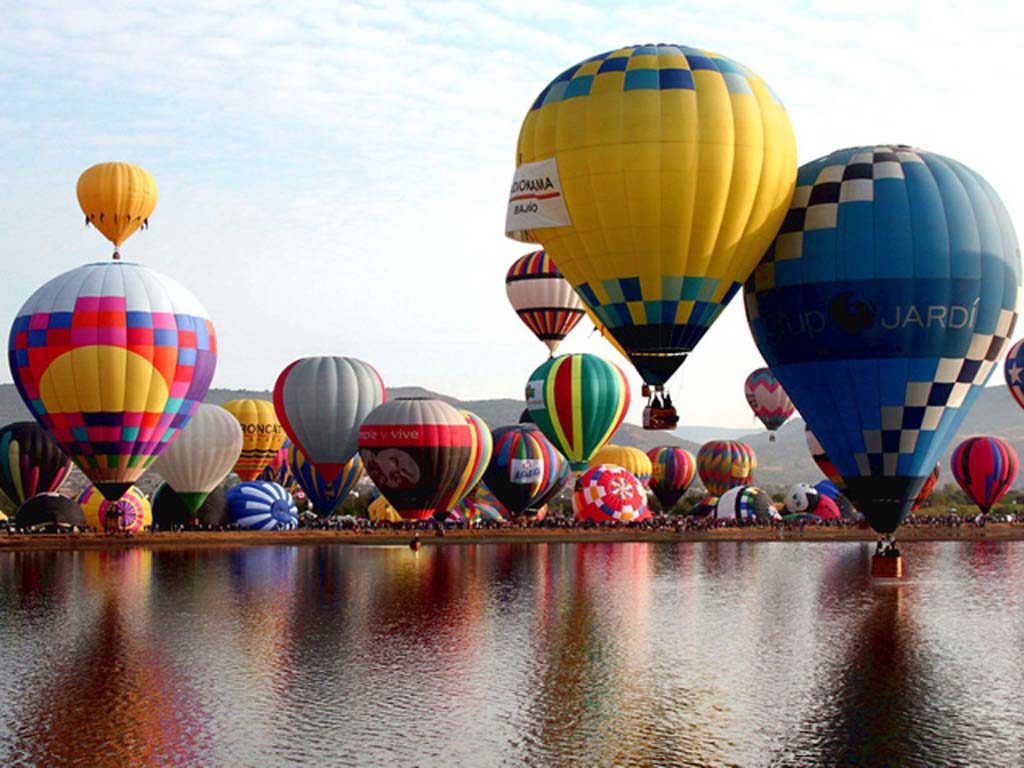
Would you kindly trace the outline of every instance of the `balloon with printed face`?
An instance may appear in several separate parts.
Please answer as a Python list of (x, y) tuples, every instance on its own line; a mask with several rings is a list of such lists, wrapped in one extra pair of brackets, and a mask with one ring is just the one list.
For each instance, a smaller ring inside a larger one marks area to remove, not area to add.
[(740, 442), (727, 440), (706, 442), (698, 452), (697, 461), (698, 473), (705, 488), (711, 495), (720, 496), (727, 490), (733, 487), (752, 484), (757, 465), (756, 454), (750, 446)]
[(82, 266), (58, 276), (36, 291), (18, 312), (10, 334), (9, 361), (15, 385), (32, 414), (108, 500), (117, 500), (133, 484), (185, 427), (209, 388), (216, 364), (216, 339), (212, 323), (200, 303), (182, 285), (141, 265), (114, 261)]
[(193, 514), (201, 507), (207, 495), (220, 484), (231, 470), (240, 456), (243, 440), (238, 423), (232, 415), (221, 407), (203, 403), (178, 438), (156, 462), (155, 469), (174, 490)]
[(233, 470), (242, 481), (253, 481), (261, 474), (284, 444), (286, 436), (272, 403), (261, 399), (236, 399), (223, 404), (222, 407), (235, 417), (239, 424), (243, 440), (242, 450)]
[(532, 373), (526, 387), (527, 406), (536, 425), (569, 461), (573, 471), (584, 471), (591, 457), (609, 440), (624, 418), (630, 402), (629, 387), (622, 372), (618, 367), (598, 356), (589, 354), (570, 354), (550, 359)]
[(118, 162), (106, 162), (91, 167), (81, 174), (77, 184), (77, 197), (88, 224), (93, 226), (117, 248), (132, 234), (142, 226), (147, 225), (157, 202), (157, 186), (152, 176), (142, 168), (128, 163)]
[(577, 520), (600, 522), (614, 521), (623, 522), (635, 522), (650, 517), (647, 505), (647, 496), (640, 481), (624, 468), (613, 465), (598, 465), (587, 470), (577, 480), (572, 498), (572, 509)]
[(648, 453), (652, 466), (650, 487), (664, 510), (672, 510), (691, 485), (696, 475), (696, 461), (692, 454), (682, 448), (670, 446), (652, 448)]
[(951, 460), (952, 474), (959, 485), (985, 515), (1001, 499), (1016, 477), (1018, 469), (1018, 457), (1012, 446), (1001, 438), (986, 436), (975, 436), (964, 441), (954, 450)]
[(601, 464), (606, 464), (619, 466), (627, 470), (637, 478), (645, 488), (649, 485), (652, 473), (652, 462), (650, 457), (638, 448), (627, 446), (614, 445), (609, 443), (602, 447), (591, 459), (589, 463), (591, 467)]
[(566, 70), (541, 91), (522, 124), (517, 149), (517, 169), (509, 198), (506, 233), (516, 240), (541, 243), (590, 311), (616, 340), (647, 383), (662, 386), (685, 359), (757, 264), (785, 216), (793, 192), (796, 169), (795, 137), (784, 107), (763, 80), (740, 63), (713, 52), (677, 45), (629, 46), (592, 57)]
[(1020, 289), (1020, 251), (1009, 215), (995, 191), (981, 176), (956, 160), (902, 145), (873, 145), (840, 150), (800, 167), (793, 203), (776, 238), (745, 287), (747, 320), (763, 357), (809, 425), (845, 483), (845, 492), (879, 533), (891, 533), (899, 525), (1003, 353), (1015, 326)]
[[(794, 409), (792, 402), (770, 370), (764, 367), (754, 370), (747, 378), (744, 385), (745, 397), (754, 414), (765, 426), (770, 433), (774, 432), (793, 415)], [(772, 433), (769, 440), (774, 441), (776, 437)]]
[(321, 517), (328, 518), (351, 492), (364, 474), (362, 462), (358, 454), (351, 457), (331, 481), (326, 480), (312, 463), (301, 452), (296, 445), (291, 445), (287, 462), (299, 486), (313, 505), (313, 511)]
[(440, 400), (428, 398), (399, 398), (382, 404), (368, 414), (359, 432), (359, 451), (367, 473), (377, 488), (404, 519), (420, 520), (429, 518), (436, 512), (447, 512), (445, 505), (460, 482), (473, 454), (471, 429), (465, 417), (450, 405)]
[(0, 429), (0, 489), (15, 506), (21, 505), (31, 497), (39, 494), (57, 492), (71, 471), (71, 462), (67, 456), (39, 424), (27, 421), (11, 423)]
[(325, 481), (331, 484), (358, 449), (359, 428), (369, 413), (386, 400), (384, 384), (378, 372), (369, 364), (354, 358), (332, 356), (305, 357), (292, 363), (279, 375), (274, 390), (274, 407), (281, 424), (288, 436), (304, 457), (310, 461)]
[(510, 302), (522, 321), (538, 339), (544, 342), (552, 356), (561, 342), (576, 326), (585, 313), (579, 298), (548, 255), (543, 251), (536, 251), (517, 259), (510, 268), (506, 276), (506, 291)]

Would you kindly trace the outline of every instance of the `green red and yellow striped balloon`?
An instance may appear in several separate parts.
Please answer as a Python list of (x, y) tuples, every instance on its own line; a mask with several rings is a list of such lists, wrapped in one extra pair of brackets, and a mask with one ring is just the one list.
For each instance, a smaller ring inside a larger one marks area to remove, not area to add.
[(526, 387), (527, 406), (531, 416), (540, 430), (568, 459), (573, 470), (578, 472), (587, 469), (589, 459), (609, 440), (623, 420), (630, 402), (629, 388), (624, 375), (618, 367), (598, 356), (589, 354), (560, 355), (548, 361), (534, 371)]
[(490, 429), (480, 417), (467, 410), (460, 409), (459, 413), (464, 416), (470, 427), (471, 451), (470, 460), (462, 474), (459, 483), (452, 491), (449, 497), (441, 506), (443, 510), (451, 510), (458, 506), (469, 493), (480, 481), (491, 459), (493, 448), (493, 439)]

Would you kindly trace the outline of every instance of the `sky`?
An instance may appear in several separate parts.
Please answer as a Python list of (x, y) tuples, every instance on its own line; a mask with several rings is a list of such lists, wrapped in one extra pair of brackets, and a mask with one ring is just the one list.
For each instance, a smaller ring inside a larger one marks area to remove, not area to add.
[[(121, 249), (125, 259), (142, 262), (186, 284), (208, 310), (218, 332), (220, 352), (214, 387), (271, 389), (281, 368), (300, 356), (337, 353), (373, 363), (389, 386), (418, 385), (463, 399), (520, 398), (530, 372), (546, 358), (546, 349), (516, 317), (505, 296), (504, 276), (511, 262), (531, 248), (504, 238), (504, 219), (519, 127), (536, 94), (562, 70), (594, 54), (645, 41), (684, 44), (723, 53), (758, 72), (782, 99), (793, 122), (801, 164), (845, 146), (904, 142), (952, 157), (980, 172), (999, 192), (1016, 224), (1024, 223), (1019, 83), (1024, 80), (1024, 4), (1009, 2), (756, 2), (582, 3), (569, 0), (519, 0), (501, 3), (302, 0), (281, 4), (221, 0), (126, 4), (69, 0), (20, 2), (3, 2), (0, 50), (0, 178), (6, 190), (0, 244), (5, 266), (0, 321), (9, 323), (35, 288), (65, 270), (109, 257), (112, 247), (84, 222), (74, 193), (78, 174), (95, 163), (118, 159), (144, 166), (156, 179), (161, 196), (149, 230), (135, 234)], [(733, 301), (671, 382), (682, 424), (746, 427), (754, 423), (741, 389), (746, 374), (762, 364), (738, 299)], [(639, 421), (639, 376), (583, 321), (559, 351), (599, 353), (621, 364), (634, 387), (630, 420)]]

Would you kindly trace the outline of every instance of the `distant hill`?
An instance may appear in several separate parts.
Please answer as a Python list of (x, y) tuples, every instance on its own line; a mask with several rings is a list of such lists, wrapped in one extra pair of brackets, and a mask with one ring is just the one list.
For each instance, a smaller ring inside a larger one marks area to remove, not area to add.
[[(820, 475), (806, 448), (802, 420), (796, 419), (783, 426), (777, 433), (776, 442), (769, 442), (768, 433), (762, 429), (753, 429), (744, 434), (742, 430), (707, 427), (681, 427), (674, 432), (648, 432), (636, 424), (624, 423), (612, 438), (612, 442), (646, 450), (659, 445), (681, 446), (695, 454), (703, 441), (714, 438), (737, 439), (750, 444), (758, 455), (759, 464), (756, 479), (760, 485), (787, 486), (795, 482), (818, 481)], [(1024, 456), (1024, 414), (1004, 386), (994, 386), (983, 390), (964, 423), (942, 458), (943, 468), (941, 483), (952, 482), (948, 469), (950, 453), (961, 440), (971, 435), (986, 434), (1001, 436), (1013, 444), (1019, 455)], [(523, 400), (501, 399), (463, 401), (416, 386), (389, 387), (389, 397), (435, 397), (478, 414), (491, 428), (517, 423), (524, 407)], [(13, 384), (0, 384), (0, 424), (31, 418)], [(214, 389), (207, 394), (206, 402), (221, 404), (233, 399), (244, 398), (272, 399), (269, 391)], [(148, 491), (154, 488), (160, 479), (149, 473), (141, 484)], [(84, 479), (76, 472), (69, 485), (74, 488), (84, 487)], [(1024, 487), (1024, 472), (1016, 480), (1014, 487)], [(697, 439), (683, 439), (678, 435), (692, 436)]]

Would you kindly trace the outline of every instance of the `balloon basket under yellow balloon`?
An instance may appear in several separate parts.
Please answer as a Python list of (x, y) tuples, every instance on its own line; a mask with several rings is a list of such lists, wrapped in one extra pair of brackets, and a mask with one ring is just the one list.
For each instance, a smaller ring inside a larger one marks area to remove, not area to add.
[(891, 556), (879, 554), (872, 557), (871, 572), (872, 577), (877, 578), (884, 578), (897, 579), (902, 578), (903, 573), (901, 556)]

